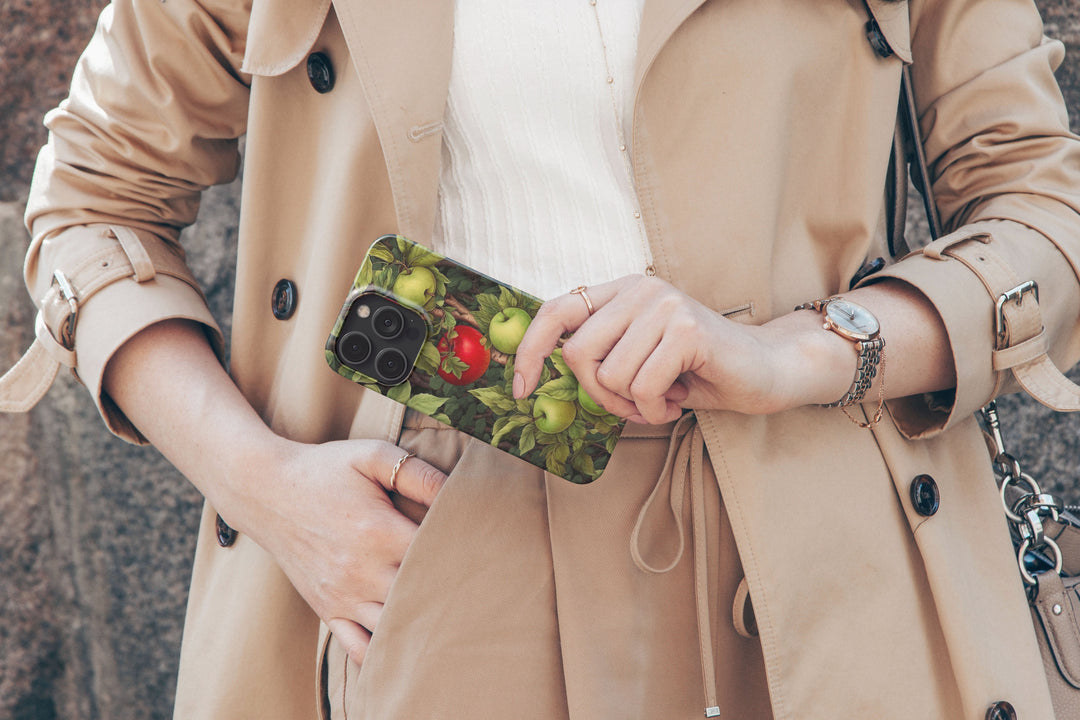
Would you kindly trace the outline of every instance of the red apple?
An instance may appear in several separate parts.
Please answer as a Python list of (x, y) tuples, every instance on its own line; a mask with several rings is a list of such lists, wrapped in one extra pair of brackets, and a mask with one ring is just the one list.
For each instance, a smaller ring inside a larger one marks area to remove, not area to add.
[[(439, 376), (448, 383), (459, 386), (469, 385), (477, 380), (487, 370), (490, 363), (490, 351), (482, 342), (483, 335), (475, 328), (469, 325), (457, 324), (453, 331), (441, 337), (437, 345), (442, 361), (438, 370)], [(467, 366), (458, 377), (446, 367), (451, 356)]]

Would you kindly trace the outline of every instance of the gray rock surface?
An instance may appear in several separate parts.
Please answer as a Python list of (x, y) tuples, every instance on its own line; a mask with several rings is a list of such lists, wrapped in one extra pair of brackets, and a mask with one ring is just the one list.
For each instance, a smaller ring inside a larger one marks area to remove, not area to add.
[[(0, 415), (0, 718), (15, 720), (170, 718), (182, 621), (201, 497), (153, 449), (132, 447), (110, 438), (82, 386), (65, 374), (35, 411), (25, 415)], [(33, 339), (33, 310), (18, 273), (28, 240), (20, 222), (34, 156), (46, 137), (39, 118), (64, 96), (75, 57), (88, 38), (103, 0), (0, 1), (0, 253), (0, 370), (11, 366)], [(1033, 474), (1080, 501), (1080, 418), (1055, 414), (1021, 397), (1002, 400), (1008, 440)], [(187, 247), (219, 321), (228, 332), (239, 186), (234, 185), (209, 191), (196, 226), (187, 233)], [(1059, 74), (1077, 128), (1080, 115), (1080, 1), (1040, 0), (1049, 33), (1068, 43), (1071, 55)]]

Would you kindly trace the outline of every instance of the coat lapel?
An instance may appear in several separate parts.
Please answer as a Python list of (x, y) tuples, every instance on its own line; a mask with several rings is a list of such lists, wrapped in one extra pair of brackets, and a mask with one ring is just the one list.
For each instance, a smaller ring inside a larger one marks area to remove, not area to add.
[(637, 54), (634, 84), (634, 95), (637, 99), (642, 82), (658, 53), (675, 31), (705, 0), (645, 0), (638, 40)]
[(334, 6), (375, 123), (387, 165), (399, 226), (397, 231), (422, 243), (429, 242), (436, 210), (443, 121), (452, 57), (453, 3), (421, 0), (396, 0), (389, 2), (370, 0), (335, 0)]

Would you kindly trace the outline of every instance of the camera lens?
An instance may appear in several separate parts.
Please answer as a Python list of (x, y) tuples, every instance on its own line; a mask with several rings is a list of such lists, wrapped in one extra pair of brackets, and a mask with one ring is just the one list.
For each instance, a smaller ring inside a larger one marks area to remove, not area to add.
[(347, 333), (338, 341), (338, 353), (341, 359), (348, 364), (353, 365), (358, 365), (364, 362), (370, 354), (371, 350), (371, 341), (367, 336), (357, 331)]
[(402, 381), (408, 373), (410, 368), (407, 358), (401, 350), (392, 347), (385, 348), (378, 353), (375, 362), (376, 373), (380, 381), (386, 384), (396, 384)]
[(378, 308), (373, 314), (372, 319), (372, 325), (376, 333), (381, 337), (385, 339), (392, 339), (398, 336), (402, 331), (405, 324), (404, 317), (399, 309), (393, 306), (388, 305)]

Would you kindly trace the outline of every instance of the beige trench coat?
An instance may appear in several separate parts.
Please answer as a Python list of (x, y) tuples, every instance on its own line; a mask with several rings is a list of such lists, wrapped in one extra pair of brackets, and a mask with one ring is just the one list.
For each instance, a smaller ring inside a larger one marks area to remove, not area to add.
[[(167, 317), (188, 317), (216, 327), (178, 253), (177, 234), (196, 214), (199, 189), (232, 178), (238, 165), (235, 137), (248, 133), (231, 370), (240, 388), (276, 432), (305, 442), (359, 436), (397, 439), (402, 408), (349, 384), (324, 366), (322, 344), (369, 242), (390, 231), (426, 242), (434, 222), (443, 115), (452, 47), (452, 4), (419, 0), (251, 0), (124, 2), (107, 11), (74, 80), (71, 98), (48, 118), (52, 138), (41, 156), (27, 215), (34, 237), (25, 272), (47, 330), (59, 335), (55, 269), (83, 283), (73, 354), (53, 353), (75, 367), (114, 431), (132, 441), (139, 434), (101, 392), (102, 369), (113, 351), (141, 328)], [(881, 255), (879, 230), (901, 67), (912, 59), (918, 104), (943, 216), (959, 238), (980, 235), (1020, 278), (1038, 281), (1051, 356), (1063, 368), (1079, 357), (1080, 147), (1070, 135), (1052, 70), (1061, 61), (1061, 45), (1043, 40), (1040, 20), (1027, 0), (921, 0), (868, 3), (894, 53), (880, 58), (866, 41), (867, 8), (854, 0), (646, 0), (638, 48), (632, 146), (635, 179), (657, 274), (716, 310), (745, 307), (738, 320), (760, 324), (802, 302), (840, 291), (868, 256)], [(809, 407), (762, 418), (703, 411), (697, 417), (750, 589), (775, 718), (983, 717), (992, 701), (1009, 700), (1023, 718), (1050, 718), (1049, 701), (984, 447), (970, 416), (1009, 376), (994, 369), (993, 299), (968, 266), (946, 254), (916, 253), (879, 273), (907, 281), (931, 298), (947, 327), (959, 378), (954, 399), (899, 399), (873, 433), (855, 427), (834, 410)], [(215, 543), (214, 509), (207, 507), (199, 542), (176, 701), (178, 718), (314, 716), (320, 625), (268, 556), (243, 536), (229, 549)], [(594, 601), (570, 580), (558, 585), (558, 626), (545, 630), (561, 650), (563, 680), (533, 676), (539, 691), (564, 692), (571, 717), (649, 717), (638, 676), (596, 671), (596, 660), (633, 656), (640, 631), (664, 638), (662, 612), (606, 634), (585, 632), (609, 607), (581, 609)], [(439, 696), (477, 683), (513, 707), (513, 669), (458, 666), (389, 640), (369, 690), (390, 717), (419, 691)], [(576, 543), (605, 500), (550, 481), (539, 501), (548, 513), (552, 562), (589, 552)], [(466, 527), (445, 505), (481, 517), (516, 517), (513, 502), (453, 480), (433, 511), (449, 542)], [(405, 559), (411, 592), (400, 599), (430, 632), (440, 631), (420, 568), (465, 561), (438, 547)], [(941, 509), (927, 519), (911, 507), (909, 483), (917, 474), (932, 474), (941, 490)], [(284, 322), (271, 315), (271, 289), (284, 277), (298, 286), (297, 312)], [(327, 54), (336, 77), (329, 93), (314, 91), (304, 61), (314, 50)], [(89, 280), (119, 264), (128, 271), (99, 289)], [(628, 587), (614, 569), (599, 587)], [(602, 599), (633, 609), (634, 595)], [(433, 685), (411, 687), (414, 672)]]

